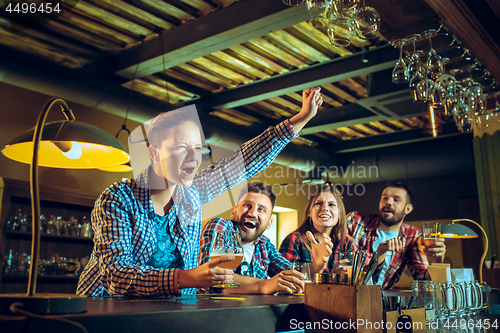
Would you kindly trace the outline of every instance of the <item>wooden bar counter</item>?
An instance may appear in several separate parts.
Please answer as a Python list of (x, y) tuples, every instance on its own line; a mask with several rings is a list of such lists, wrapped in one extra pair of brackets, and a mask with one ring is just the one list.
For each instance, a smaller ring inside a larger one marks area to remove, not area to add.
[[(310, 320), (304, 306), (304, 296), (296, 295), (235, 295), (228, 299), (219, 294), (205, 294), (163, 299), (119, 298), (89, 298), (87, 304), (87, 312), (78, 314), (64, 315), (60, 317), (80, 323), (91, 333), (102, 332), (110, 333), (115, 332), (184, 332), (278, 332), (290, 330), (294, 328), (293, 322), (305, 322)], [(0, 315), (0, 331), (8, 333), (27, 332), (63, 332), (67, 333), (82, 332), (80, 328), (65, 322), (34, 318), (30, 319), (24, 316)]]

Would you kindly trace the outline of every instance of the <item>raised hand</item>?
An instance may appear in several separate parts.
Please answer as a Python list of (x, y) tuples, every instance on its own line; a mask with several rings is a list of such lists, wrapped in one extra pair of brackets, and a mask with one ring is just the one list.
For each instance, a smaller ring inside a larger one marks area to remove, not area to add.
[(323, 99), (320, 93), (320, 87), (316, 87), (314, 88), (310, 88), (303, 90), (302, 95), (303, 98), (301, 111), (290, 119), (290, 122), (294, 129), (298, 132), (307, 124), (307, 122), (315, 116), (318, 110), (319, 106), (321, 106), (323, 102)]
[(306, 235), (311, 245), (312, 260), (311, 269), (311, 274), (323, 272), (326, 267), (328, 263), (329, 258), (332, 253), (333, 244), (330, 237), (325, 233), (323, 235), (323, 242), (317, 242), (312, 232), (307, 231)]

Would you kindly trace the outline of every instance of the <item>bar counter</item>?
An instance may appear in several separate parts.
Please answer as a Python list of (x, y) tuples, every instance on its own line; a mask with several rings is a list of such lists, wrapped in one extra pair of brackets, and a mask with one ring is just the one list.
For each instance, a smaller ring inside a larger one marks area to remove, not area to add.
[[(64, 315), (62, 317), (80, 323), (91, 333), (102, 332), (110, 333), (115, 332), (219, 332), (278, 332), (291, 330), (291, 319), (300, 322), (310, 321), (304, 306), (304, 296), (298, 295), (234, 295), (232, 299), (216, 298), (225, 296), (219, 294), (205, 294), (163, 299), (120, 298), (88, 298), (86, 313)], [(0, 331), (8, 333), (27, 332), (83, 332), (80, 328), (65, 322), (35, 318), (29, 319), (24, 316), (0, 315)]]

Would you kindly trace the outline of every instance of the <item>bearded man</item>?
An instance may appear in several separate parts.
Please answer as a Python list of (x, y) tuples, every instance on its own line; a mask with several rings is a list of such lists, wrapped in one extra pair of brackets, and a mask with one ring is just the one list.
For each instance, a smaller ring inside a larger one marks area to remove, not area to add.
[(405, 267), (408, 266), (415, 280), (431, 280), (427, 269), (428, 263), (427, 255), (438, 257), (440, 261), (444, 258), (446, 249), (443, 238), (439, 238), (427, 248), (423, 245), (420, 228), (403, 223), (404, 219), (413, 209), (411, 192), (406, 185), (398, 182), (388, 184), (383, 191), (379, 204), (379, 214), (363, 214), (355, 211), (348, 215), (348, 233), (353, 239), (353, 243), (356, 248), (367, 252), (366, 264), (377, 251), (378, 258), (378, 266), (372, 278), (372, 283), (380, 286), (384, 289), (392, 289), (398, 282)]
[[(272, 226), (272, 213), (276, 197), (271, 188), (261, 183), (250, 183), (241, 191), (238, 203), (231, 211), (231, 220), (216, 218), (209, 221), (203, 227), (200, 245), (200, 265), (210, 261), (210, 248), (216, 231), (231, 230), (239, 230), (243, 244), (244, 256), (242, 262), (235, 270), (233, 281), (240, 284), (240, 287), (226, 288), (222, 292), (227, 293), (264, 294), (273, 294), (277, 292), (283, 292), (294, 293), (304, 289), (302, 274), (292, 269), (292, 263), (283, 257), (277, 249), (263, 233)], [(312, 243), (312, 247), (333, 247), (331, 241), (324, 240), (329, 243)], [(323, 267), (329, 258), (318, 256), (318, 267)]]

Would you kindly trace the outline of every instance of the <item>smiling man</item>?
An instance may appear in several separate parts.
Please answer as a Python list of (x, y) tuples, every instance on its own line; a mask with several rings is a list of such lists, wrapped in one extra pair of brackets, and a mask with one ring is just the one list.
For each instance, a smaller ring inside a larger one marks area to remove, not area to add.
[(261, 183), (250, 183), (241, 191), (238, 203), (231, 211), (231, 220), (220, 218), (211, 219), (203, 228), (200, 246), (200, 265), (210, 260), (210, 248), (216, 231), (223, 230), (240, 230), (244, 251), (244, 258), (239, 267), (235, 269), (234, 281), (240, 283), (242, 287), (230, 288), (225, 288), (224, 293), (244, 293), (271, 294), (281, 291), (292, 293), (299, 291), (304, 286), (299, 272), (292, 270), (292, 264), (281, 255), (276, 248), (263, 233), (271, 227), (273, 221), (271, 217), (276, 197), (271, 188)]
[(373, 276), (373, 284), (382, 285), (382, 289), (392, 289), (399, 280), (406, 265), (410, 269), (415, 280), (431, 280), (427, 270), (428, 262), (426, 254), (443, 258), (446, 250), (444, 240), (440, 238), (428, 248), (424, 248), (421, 238), (421, 230), (416, 227), (403, 223), (405, 217), (413, 210), (412, 195), (407, 186), (401, 183), (389, 183), (383, 191), (379, 203), (379, 214), (365, 214), (357, 212), (353, 212), (348, 215), (348, 234), (354, 238), (353, 242), (356, 247), (367, 252), (366, 263), (376, 251), (378, 255), (378, 266)]

